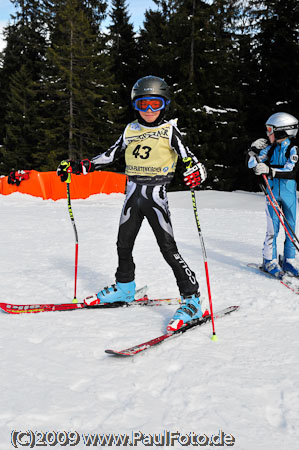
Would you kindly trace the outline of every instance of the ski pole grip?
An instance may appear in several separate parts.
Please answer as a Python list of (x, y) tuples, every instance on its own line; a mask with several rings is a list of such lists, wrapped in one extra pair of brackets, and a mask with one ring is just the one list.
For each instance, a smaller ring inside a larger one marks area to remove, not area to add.
[(61, 164), (61, 166), (65, 166), (65, 168), (63, 170), (67, 173), (67, 177), (65, 181), (66, 183), (70, 183), (71, 181), (71, 175), (72, 169), (71, 165), (69, 161), (62, 161)]

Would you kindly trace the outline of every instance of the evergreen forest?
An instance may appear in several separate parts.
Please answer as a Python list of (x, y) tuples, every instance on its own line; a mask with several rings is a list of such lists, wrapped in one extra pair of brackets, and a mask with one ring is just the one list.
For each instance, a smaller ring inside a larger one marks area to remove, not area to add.
[[(145, 11), (143, 25), (135, 32), (126, 0), (88, 0), (10, 0), (16, 9), (4, 31), (6, 45), (0, 56), (0, 175), (6, 175), (12, 170), (34, 169), (40, 171), (56, 170), (60, 160), (90, 158), (106, 150), (114, 143), (130, 120), (135, 120), (130, 103), (131, 88), (138, 78), (148, 75), (155, 75), (165, 79), (172, 91), (172, 100), (168, 114), (169, 118), (178, 118), (178, 125), (189, 147), (208, 170), (208, 179), (202, 188), (222, 190), (259, 190), (256, 179), (245, 166), (245, 155), (252, 141), (265, 136), (265, 122), (270, 115), (279, 111), (287, 112), (299, 118), (299, 0), (153, 0), (155, 7)], [(182, 170), (178, 170), (170, 189), (182, 189)], [(124, 172), (124, 161), (119, 160), (106, 170)]]

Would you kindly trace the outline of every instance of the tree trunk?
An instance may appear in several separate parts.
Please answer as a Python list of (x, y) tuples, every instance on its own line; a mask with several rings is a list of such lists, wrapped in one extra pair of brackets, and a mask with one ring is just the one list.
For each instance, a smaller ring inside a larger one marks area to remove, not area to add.
[(192, 16), (191, 31), (191, 35), (190, 54), (190, 63), (189, 78), (189, 82), (192, 82), (194, 78), (194, 48), (195, 28), (195, 16), (196, 0), (193, 0)]
[(73, 138), (73, 119), (74, 121), (73, 114), (73, 23), (71, 20), (70, 41), (70, 72), (69, 99), (69, 136), (68, 149), (69, 157), (70, 159), (74, 159)]

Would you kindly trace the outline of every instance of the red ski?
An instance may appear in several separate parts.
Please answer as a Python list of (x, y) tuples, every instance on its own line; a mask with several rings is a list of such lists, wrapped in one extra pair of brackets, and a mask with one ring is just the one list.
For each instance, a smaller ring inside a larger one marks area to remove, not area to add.
[[(116, 356), (122, 356), (124, 357), (133, 356), (141, 352), (160, 344), (166, 340), (177, 336), (182, 334), (187, 331), (195, 327), (200, 326), (206, 323), (211, 321), (211, 314), (198, 319), (195, 319), (180, 329), (176, 331), (170, 332), (155, 338), (151, 340), (120, 351), (110, 350), (105, 350), (106, 353)], [(217, 319), (229, 314), (234, 311), (238, 310), (239, 306), (230, 306), (214, 314), (214, 319)]]
[(12, 314), (36, 313), (45, 312), (66, 311), (82, 309), (99, 309), (136, 306), (159, 306), (167, 304), (169, 305), (178, 304), (181, 300), (177, 298), (149, 299), (146, 294), (142, 297), (137, 299), (130, 303), (120, 302), (110, 303), (106, 303), (98, 305), (92, 306), (87, 306), (84, 302), (76, 303), (52, 304), (27, 304), (21, 305), (6, 303), (0, 303), (0, 309), (7, 313)]

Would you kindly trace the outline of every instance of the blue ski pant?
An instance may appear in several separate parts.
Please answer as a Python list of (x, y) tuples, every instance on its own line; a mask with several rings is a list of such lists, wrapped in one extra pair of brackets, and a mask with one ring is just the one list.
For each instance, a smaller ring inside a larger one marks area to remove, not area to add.
[[(275, 179), (272, 182), (268, 181), (271, 187), (274, 195), (290, 226), (296, 234), (297, 203), (296, 180)], [(268, 260), (277, 259), (277, 239), (281, 225), (278, 217), (268, 199), (266, 197), (266, 208), (265, 208), (267, 220), (267, 229), (263, 249), (263, 257)], [(285, 231), (284, 252), (284, 258), (295, 258), (296, 249)], [(285, 224), (291, 236), (293, 237), (287, 225)]]

